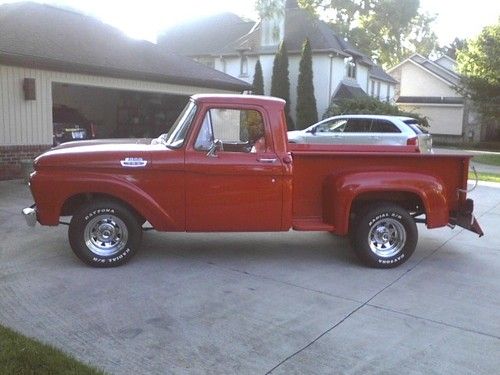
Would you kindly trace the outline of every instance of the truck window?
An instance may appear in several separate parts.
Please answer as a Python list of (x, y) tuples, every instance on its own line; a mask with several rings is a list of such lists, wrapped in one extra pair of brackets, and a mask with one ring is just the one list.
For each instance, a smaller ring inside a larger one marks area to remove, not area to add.
[(201, 151), (208, 151), (216, 138), (222, 142), (223, 151), (234, 152), (257, 152), (266, 150), (264, 124), (261, 113), (255, 110), (245, 110), (231, 109), (213, 108), (208, 110), (205, 116), (197, 138), (195, 142), (195, 149)]

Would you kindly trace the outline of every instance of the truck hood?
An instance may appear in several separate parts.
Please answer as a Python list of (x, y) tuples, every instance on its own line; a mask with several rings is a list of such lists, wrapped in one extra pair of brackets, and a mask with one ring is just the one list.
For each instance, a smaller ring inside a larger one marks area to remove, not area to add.
[(52, 149), (58, 150), (68, 148), (94, 145), (117, 144), (151, 144), (152, 138), (120, 138), (118, 139), (95, 139), (91, 140), (75, 141), (63, 143)]
[(128, 144), (120, 140), (107, 140), (107, 142), (99, 140), (88, 141), (70, 142), (53, 149), (41, 155), (35, 159), (34, 165), (36, 170), (47, 167), (54, 168), (74, 168), (75, 172), (84, 169), (91, 169), (93, 170), (101, 168), (112, 169), (136, 169), (149, 168), (151, 165), (151, 146), (149, 143), (133, 142), (138, 140), (127, 140)]

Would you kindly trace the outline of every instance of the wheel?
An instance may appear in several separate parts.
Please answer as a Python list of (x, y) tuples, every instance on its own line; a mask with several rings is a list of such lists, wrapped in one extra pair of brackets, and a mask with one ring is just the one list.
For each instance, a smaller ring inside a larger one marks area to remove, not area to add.
[(406, 210), (394, 204), (387, 203), (385, 204), (379, 204), (368, 207), (364, 212), (359, 215), (353, 226), (352, 231), (351, 241), (353, 249), (360, 260), (369, 266), (379, 268), (390, 268), (398, 266), (408, 260), (413, 253), (416, 247), (418, 234), (415, 222)]
[(84, 262), (95, 267), (112, 267), (124, 264), (133, 256), (140, 246), (142, 231), (135, 214), (123, 205), (112, 201), (93, 201), (82, 206), (73, 216), (70, 223), (68, 233), (70, 245), (74, 253)]

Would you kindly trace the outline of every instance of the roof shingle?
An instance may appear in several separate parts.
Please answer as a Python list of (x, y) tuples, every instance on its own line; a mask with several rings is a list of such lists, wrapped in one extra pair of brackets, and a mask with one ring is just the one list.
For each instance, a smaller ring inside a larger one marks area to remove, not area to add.
[(166, 51), (150, 42), (134, 40), (126, 36), (117, 29), (89, 16), (51, 6), (28, 2), (0, 5), (0, 56), (3, 63), (31, 67), (133, 79), (137, 79), (240, 91), (250, 88), (247, 83), (223, 73), (197, 63), (188, 58)]

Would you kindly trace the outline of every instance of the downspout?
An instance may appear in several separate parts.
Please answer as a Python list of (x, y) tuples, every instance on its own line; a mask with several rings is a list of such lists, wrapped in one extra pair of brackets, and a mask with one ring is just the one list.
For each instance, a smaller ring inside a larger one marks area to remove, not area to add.
[(329, 55), (330, 61), (329, 81), (328, 98), (328, 106), (330, 106), (331, 97), (332, 93), (332, 85), (333, 67), (333, 60), (334, 54), (330, 53)]

